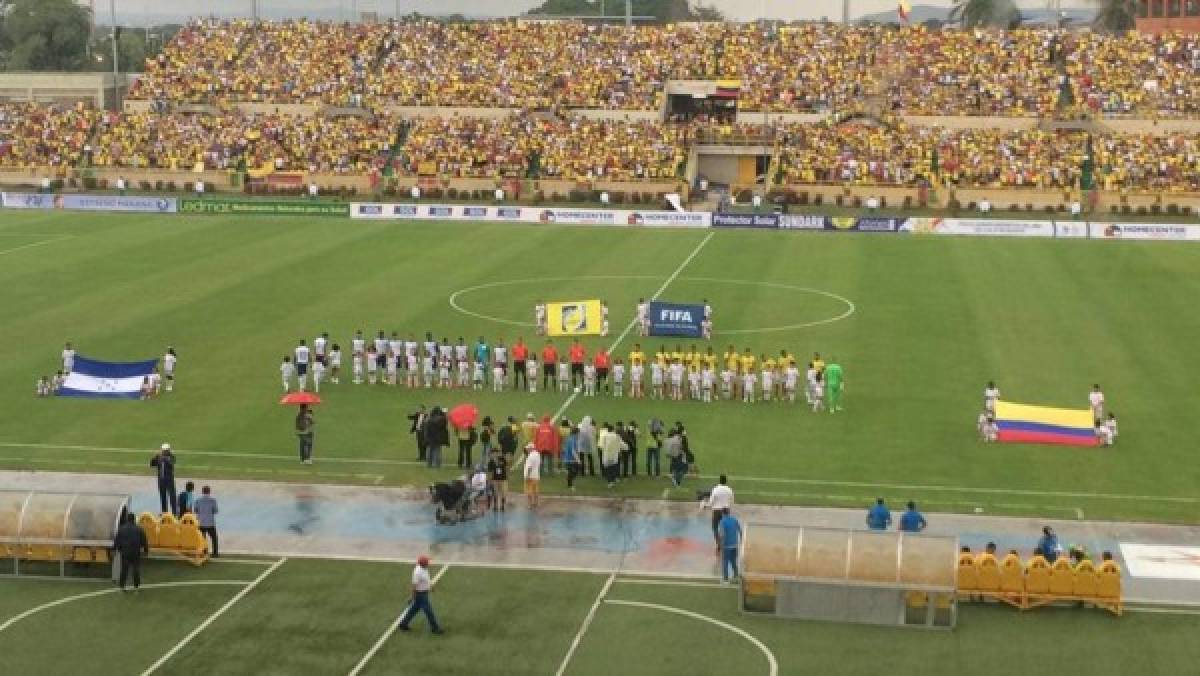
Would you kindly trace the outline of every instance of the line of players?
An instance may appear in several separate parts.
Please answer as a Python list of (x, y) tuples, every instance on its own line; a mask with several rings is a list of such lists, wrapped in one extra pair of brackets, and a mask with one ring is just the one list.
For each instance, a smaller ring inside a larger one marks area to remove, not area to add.
[[(746, 403), (776, 400), (796, 402), (801, 376), (795, 357), (783, 349), (777, 358), (763, 354), (757, 358), (748, 347), (739, 353), (731, 344), (723, 355), (716, 354), (711, 346), (702, 352), (693, 345), (687, 351), (678, 343), (673, 351), (664, 346), (650, 356), (636, 343), (627, 360), (612, 357), (603, 347), (591, 355), (576, 337), (563, 355), (551, 339), (536, 353), (520, 338), (510, 347), (501, 339), (490, 346), (482, 336), (470, 347), (461, 336), (454, 345), (444, 338), (438, 343), (428, 331), (423, 342), (380, 331), (374, 339), (367, 340), (360, 329), (351, 341), (353, 383), (398, 385), (403, 382), (407, 387), (492, 389), (496, 393), (510, 388), (536, 393), (540, 382), (543, 389), (578, 393), (588, 397), (603, 393), (621, 397), (703, 401), (740, 400)], [(326, 379), (339, 384), (343, 360), (341, 346), (331, 342), (326, 332), (314, 339), (311, 349), (302, 338), (292, 354), (283, 356), (281, 368), (283, 390), (306, 389), (311, 370), (315, 392)], [(844, 380), (841, 364), (825, 362), (817, 352), (803, 374), (805, 402), (815, 411), (840, 411)], [(645, 385), (649, 370), (649, 390)]]

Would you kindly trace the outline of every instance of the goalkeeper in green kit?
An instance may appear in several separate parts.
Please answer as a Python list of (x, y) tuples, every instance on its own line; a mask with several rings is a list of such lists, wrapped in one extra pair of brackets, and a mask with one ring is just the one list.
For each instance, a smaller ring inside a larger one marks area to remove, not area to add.
[(831, 359), (824, 369), (824, 377), (826, 389), (828, 408), (829, 412), (832, 413), (842, 410), (841, 401), (841, 397), (844, 389), (843, 374), (843, 370), (840, 364), (836, 360)]

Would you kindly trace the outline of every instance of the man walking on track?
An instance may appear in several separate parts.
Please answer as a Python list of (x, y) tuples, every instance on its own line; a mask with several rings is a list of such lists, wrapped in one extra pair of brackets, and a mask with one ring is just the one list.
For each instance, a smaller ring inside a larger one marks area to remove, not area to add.
[(843, 410), (841, 403), (841, 397), (844, 390), (843, 371), (840, 363), (831, 358), (830, 363), (824, 368), (824, 378), (826, 386), (827, 402), (829, 412), (832, 413)]
[(731, 578), (736, 580), (739, 575), (737, 565), (738, 551), (742, 535), (741, 525), (728, 509), (722, 509), (721, 513), (722, 517), (718, 526), (718, 532), (722, 555), (722, 583), (729, 582)]
[(172, 452), (170, 444), (162, 443), (160, 453), (151, 458), (150, 465), (156, 469), (158, 491), (160, 499), (161, 511), (166, 513), (169, 505), (171, 513), (177, 513), (177, 495), (175, 489), (175, 463), (176, 459)]
[(728, 485), (726, 475), (721, 474), (718, 483), (711, 491), (705, 503), (711, 510), (711, 525), (718, 553), (721, 554), (722, 542), (719, 530), (719, 525), (726, 513), (727, 514), (734, 504), (734, 492)]
[(120, 562), (119, 585), (122, 592), (126, 591), (126, 583), (131, 571), (135, 592), (140, 588), (141, 580), (141, 561), (143, 554), (149, 556), (149, 547), (147, 538), (144, 532), (137, 523), (132, 513), (127, 513), (115, 536), (113, 547), (120, 555)]
[(429, 598), (432, 582), (428, 570), (429, 558), (423, 555), (418, 558), (412, 574), (412, 595), (410, 604), (401, 618), (398, 628), (402, 631), (410, 631), (409, 625), (419, 610), (424, 613), (430, 625), (433, 634), (440, 634), (444, 633), (437, 620)]

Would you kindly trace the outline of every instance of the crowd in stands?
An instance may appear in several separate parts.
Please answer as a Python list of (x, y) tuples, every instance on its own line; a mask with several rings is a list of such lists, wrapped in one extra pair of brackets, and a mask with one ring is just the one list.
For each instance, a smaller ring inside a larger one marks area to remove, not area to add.
[(401, 152), (401, 173), (472, 177), (529, 176), (546, 178), (632, 180), (643, 178), (673, 178), (681, 173), (692, 131), (689, 126), (643, 121), (596, 120), (583, 117), (517, 114), (509, 117), (488, 119), (467, 117), (425, 118), (413, 123)]
[(93, 127), (99, 118), (99, 113), (83, 105), (42, 105), (27, 103), (0, 103), (0, 167), (50, 166), (54, 167), (74, 165), (86, 153), (90, 151), (89, 141)]
[(1185, 116), (1200, 114), (1200, 37), (1178, 33), (1113, 35), (1042, 28), (995, 31), (805, 23), (774, 25), (718, 23), (623, 26), (507, 21), (452, 23), (426, 21), (343, 24), (296, 20), (273, 22), (202, 20), (186, 25), (156, 58), (147, 61), (144, 76), (130, 94), (134, 99), (216, 103), (235, 101), (381, 106), (398, 105), (546, 108), (555, 106), (657, 111), (668, 80), (741, 80), (741, 109), (793, 112), (840, 110), (878, 93), (892, 109), (910, 114), (1035, 116), (1065, 106), (1098, 113)]
[(375, 117), (291, 117), (286, 115), (231, 113), (219, 116), (198, 114), (106, 113), (100, 126), (92, 165), (100, 167), (191, 169), (201, 162), (206, 169), (263, 168), (329, 173), (363, 174), (380, 167), (387, 161), (394, 139), (396, 124), (394, 119), (386, 115)]

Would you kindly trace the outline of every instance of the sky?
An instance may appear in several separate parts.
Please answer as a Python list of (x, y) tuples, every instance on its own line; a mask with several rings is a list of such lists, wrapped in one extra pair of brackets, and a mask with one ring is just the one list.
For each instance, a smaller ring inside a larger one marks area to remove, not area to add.
[[(415, 11), (427, 14), (445, 14), (460, 13), (473, 17), (511, 16), (522, 13), (539, 4), (540, 0), (366, 0), (258, 0), (261, 15), (272, 18), (288, 15), (307, 15), (330, 19), (351, 19), (356, 5), (358, 12), (374, 11), (384, 18), (392, 16), (398, 7), (401, 14)], [(196, 0), (189, 2), (150, 0), (111, 0), (115, 2), (118, 23), (140, 25), (152, 22), (177, 22), (195, 15), (247, 16), (251, 14), (252, 0)], [(780, 19), (840, 19), (843, 0), (705, 0), (705, 4), (714, 5), (728, 17), (737, 20), (749, 20), (763, 17)], [(896, 9), (897, 0), (849, 0), (851, 17)], [(91, 0), (95, 3), (97, 23), (109, 24), (110, 0)], [(606, 4), (605, 10), (609, 15), (623, 13), (623, 0), (596, 0)], [(1017, 5), (1023, 9), (1045, 8), (1048, 0), (1017, 0)], [(1063, 9), (1092, 6), (1089, 0), (1060, 0)], [(950, 6), (950, 0), (910, 0), (912, 5)]]

